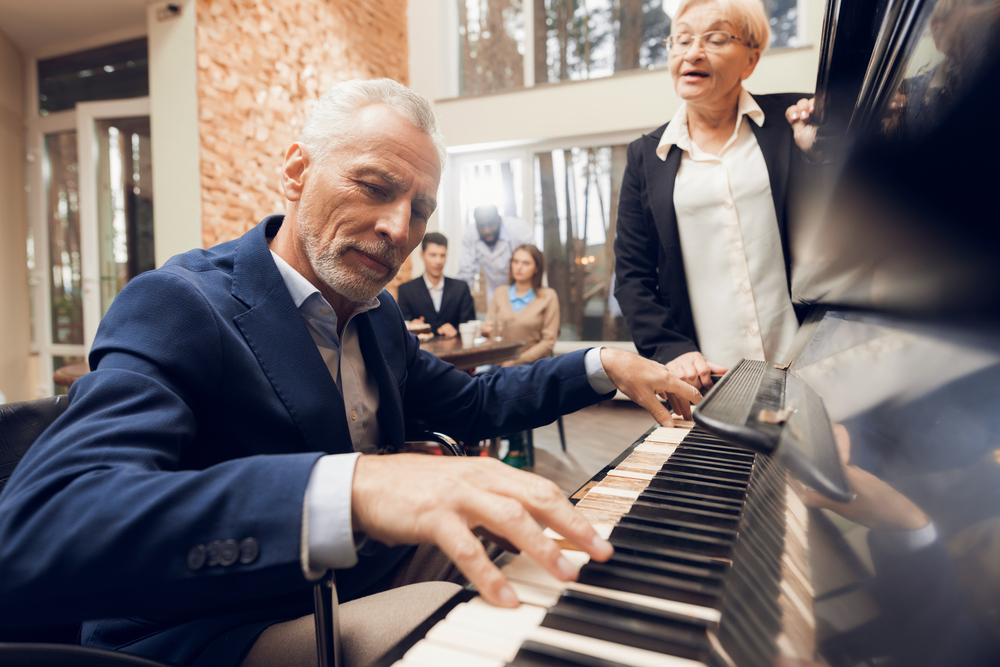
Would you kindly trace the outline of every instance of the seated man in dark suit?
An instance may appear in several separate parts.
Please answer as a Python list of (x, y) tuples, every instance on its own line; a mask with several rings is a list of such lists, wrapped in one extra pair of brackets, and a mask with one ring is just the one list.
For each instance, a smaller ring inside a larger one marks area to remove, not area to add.
[(659, 365), (619, 350), (600, 347), (475, 379), (420, 349), (385, 287), (423, 236), (435, 203), (445, 152), (429, 102), (394, 81), (345, 81), (323, 96), (285, 157), (280, 179), (288, 214), (269, 217), (237, 240), (179, 255), (128, 282), (101, 323), (89, 359), (92, 371), (72, 385), (68, 410), (31, 446), (0, 498), (0, 628), (83, 623), (81, 642), (180, 665), (316, 667), (312, 581), (335, 569), (347, 666), (369, 664), (458, 589), (439, 567), (442, 553), (493, 604), (514, 608), (518, 598), (473, 531), (482, 528), (529, 554), (554, 576), (572, 580), (577, 572), (538, 524), (548, 525), (599, 561), (613, 552), (553, 483), (490, 459), (435, 457), (401, 453), (408, 423), (419, 420), (466, 442), (538, 426), (622, 391), (647, 408), (662, 425), (672, 421), (658, 394), (686, 416), (698, 393)]
[(440, 233), (430, 232), (423, 237), (421, 255), (425, 268), (424, 275), (399, 286), (398, 303), (405, 321), (417, 320), (426, 323), (435, 334), (448, 338), (457, 336), (459, 324), (476, 319), (474, 302), (466, 282), (445, 277), (443, 271), (447, 258), (447, 237)]

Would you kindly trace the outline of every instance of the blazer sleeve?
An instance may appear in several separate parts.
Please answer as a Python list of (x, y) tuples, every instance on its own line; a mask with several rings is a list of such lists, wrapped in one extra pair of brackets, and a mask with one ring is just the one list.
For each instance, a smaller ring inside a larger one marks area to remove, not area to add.
[(552, 351), (559, 334), (560, 322), (560, 311), (557, 293), (553, 290), (546, 289), (547, 301), (542, 316), (541, 339), (535, 344), (521, 350), (517, 359), (517, 364), (529, 364), (548, 356)]
[[(236, 458), (199, 469), (184, 469), (181, 458), (200, 445), (197, 435), (204, 415), (227, 391), (219, 313), (210, 306), (203, 292), (187, 281), (161, 270), (135, 277), (121, 293), (100, 326), (89, 362), (96, 369), (73, 384), (68, 410), (35, 442), (15, 470), (0, 500), (0, 589), (0, 626), (69, 623), (90, 619), (196, 613), (267, 596), (307, 590), (299, 556), (303, 499), (311, 468), (322, 452)], [(260, 541), (260, 553), (248, 564), (237, 560), (228, 567), (208, 567), (191, 561), (192, 545), (207, 545), (212, 539), (241, 541), (249, 535)]]
[(404, 320), (409, 321), (418, 317), (414, 310), (412, 302), (412, 287), (407, 282), (399, 286), (397, 302), (402, 314)]
[(659, 265), (661, 244), (653, 221), (643, 163), (642, 140), (630, 143), (620, 194), (614, 244), (616, 283), (615, 294), (639, 353), (660, 363), (667, 363), (682, 354), (698, 350), (697, 343), (682, 332), (675, 320), (669, 297), (659, 287), (660, 274), (669, 268)]

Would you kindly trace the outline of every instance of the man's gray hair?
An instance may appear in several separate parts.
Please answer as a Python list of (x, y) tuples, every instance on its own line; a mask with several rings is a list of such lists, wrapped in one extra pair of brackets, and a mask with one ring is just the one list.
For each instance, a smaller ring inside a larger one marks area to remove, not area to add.
[(306, 147), (312, 160), (320, 164), (338, 146), (351, 140), (354, 116), (364, 107), (374, 104), (382, 104), (399, 112), (417, 128), (429, 136), (437, 149), (442, 170), (445, 164), (446, 149), (433, 112), (426, 98), (391, 79), (382, 78), (369, 80), (350, 80), (335, 85), (321, 97), (305, 122), (298, 141)]

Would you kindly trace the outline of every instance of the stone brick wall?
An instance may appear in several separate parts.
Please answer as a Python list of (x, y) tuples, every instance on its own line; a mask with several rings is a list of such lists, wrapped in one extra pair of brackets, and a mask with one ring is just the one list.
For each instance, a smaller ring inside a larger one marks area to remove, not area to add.
[[(408, 83), (406, 0), (197, 0), (197, 50), (202, 198), (202, 235), (205, 248), (238, 237), (267, 215), (285, 211), (285, 201), (279, 187), (279, 174), (286, 149), (297, 137), (306, 115), (320, 95), (337, 82), (353, 78), (387, 77)], [(397, 279), (409, 278), (408, 263)]]

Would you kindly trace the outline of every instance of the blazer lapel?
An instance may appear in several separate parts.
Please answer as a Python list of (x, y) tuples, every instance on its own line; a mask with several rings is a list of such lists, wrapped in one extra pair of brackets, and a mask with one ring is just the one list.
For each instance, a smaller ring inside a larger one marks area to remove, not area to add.
[(790, 161), (792, 134), (782, 113), (776, 119), (777, 109), (767, 109), (765, 113), (765, 123), (759, 127), (754, 121), (749, 121), (767, 167), (776, 216), (783, 236), (785, 235), (785, 208)]
[[(420, 289), (419, 288), (420, 300), (423, 300), (422, 308), (424, 312), (434, 313), (435, 311), (432, 297), (422, 277), (421, 277), (419, 285)], [(447, 294), (447, 290), (445, 290), (445, 294)], [(431, 324), (429, 321), (427, 324)]]
[(355, 320), (360, 347), (365, 366), (366, 372), (375, 378), (379, 389), (378, 417), (383, 442), (379, 444), (380, 453), (388, 449), (398, 452), (402, 451), (404, 439), (403, 409), (398, 386), (388, 366), (375, 332), (370, 313), (366, 312), (355, 316)]
[(676, 146), (671, 146), (665, 161), (660, 159), (655, 153), (655, 144), (646, 153), (647, 194), (660, 240), (668, 256), (680, 252), (679, 235), (673, 201), (674, 186), (683, 151)]
[(282, 279), (268, 248), (267, 239), (275, 233), (284, 216), (270, 216), (240, 239), (234, 260), (232, 294), (249, 308), (233, 319), (275, 391), (300, 431), (310, 450), (332, 453), (347, 453), (353, 450), (343, 399)]

